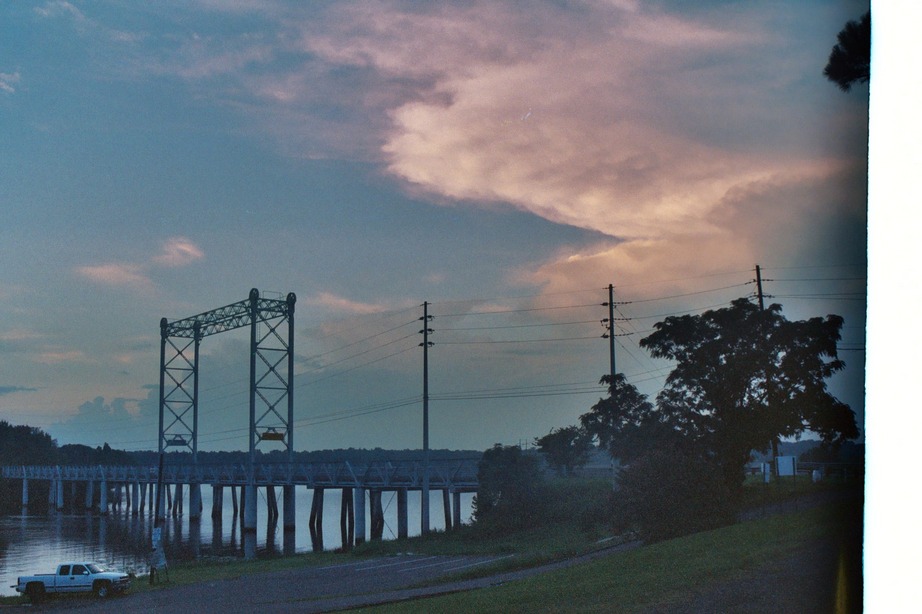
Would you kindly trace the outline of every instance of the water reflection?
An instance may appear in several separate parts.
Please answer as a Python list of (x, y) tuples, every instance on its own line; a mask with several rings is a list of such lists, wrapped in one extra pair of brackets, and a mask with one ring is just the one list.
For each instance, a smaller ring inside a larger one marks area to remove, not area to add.
[[(149, 505), (143, 514), (133, 515), (124, 504), (120, 510), (105, 517), (83, 512), (74, 514), (55, 512), (45, 516), (29, 515), (0, 517), (0, 595), (14, 595), (13, 585), (19, 575), (49, 573), (61, 562), (69, 560), (93, 560), (130, 571), (146, 573), (153, 522)], [(294, 530), (279, 529), (278, 517), (269, 523), (267, 501), (261, 488), (258, 497), (258, 529), (241, 540), (242, 529), (239, 516), (234, 514), (237, 493), (226, 487), (220, 494), (222, 513), (214, 518), (207, 504), (200, 520), (192, 521), (185, 515), (168, 514), (163, 526), (163, 540), (168, 561), (185, 560), (207, 557), (243, 556), (246, 550), (260, 557), (311, 551), (313, 546), (308, 522), (311, 509), (312, 492), (302, 486), (296, 490), (296, 526)], [(322, 512), (322, 529), (317, 536), (328, 550), (341, 547), (340, 518), (340, 496), (325, 497)], [(397, 534), (396, 499), (395, 493), (383, 493), (384, 522), (383, 539), (395, 539)], [(419, 493), (408, 493), (409, 535), (418, 535), (420, 531), (419, 509), (420, 503)], [(433, 530), (444, 528), (440, 493), (433, 491), (430, 501)], [(462, 518), (469, 522), (472, 495), (466, 493), (462, 498)], [(213, 502), (211, 487), (202, 486), (202, 500)], [(371, 527), (366, 526), (366, 541)], [(371, 517), (366, 506), (366, 519)]]

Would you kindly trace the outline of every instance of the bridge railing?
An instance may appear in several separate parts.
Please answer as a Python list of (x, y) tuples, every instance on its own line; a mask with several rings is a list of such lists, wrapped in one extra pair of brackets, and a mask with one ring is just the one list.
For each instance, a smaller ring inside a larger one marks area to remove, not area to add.
[[(256, 464), (254, 468), (254, 481), (258, 486), (303, 485), (312, 488), (332, 488), (355, 487), (386, 489), (408, 488), (417, 489), (422, 487), (425, 469), (422, 461), (380, 461), (358, 464), (342, 461), (336, 462)], [(63, 465), (59, 466), (0, 466), (0, 476), (9, 479), (130, 482), (156, 482), (157, 466), (80, 466)], [(243, 464), (207, 465), (164, 465), (163, 478), (164, 483), (197, 483), (223, 485), (242, 485), (248, 483), (248, 466)], [(433, 489), (475, 490), (477, 486), (477, 462), (473, 460), (430, 461), (429, 487)]]

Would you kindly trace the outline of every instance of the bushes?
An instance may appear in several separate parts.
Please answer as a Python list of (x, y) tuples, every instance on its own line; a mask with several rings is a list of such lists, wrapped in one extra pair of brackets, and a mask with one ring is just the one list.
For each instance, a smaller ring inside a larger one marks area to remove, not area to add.
[(545, 479), (540, 469), (539, 457), (535, 453), (524, 452), (516, 446), (503, 446), (497, 445), (484, 453), (478, 472), (480, 487), (474, 499), (474, 525), (476, 529), (490, 535), (499, 535), (515, 531), (571, 524), (586, 534), (597, 533), (601, 526), (606, 532), (611, 519), (612, 501), (611, 483), (607, 480), (577, 479)]
[(616, 528), (634, 527), (643, 541), (654, 542), (727, 525), (735, 520), (737, 506), (723, 479), (723, 473), (715, 464), (696, 455), (674, 450), (653, 450), (645, 454), (622, 471), (619, 477), (620, 489), (616, 496), (615, 513)]
[(522, 529), (535, 525), (539, 520), (544, 502), (543, 489), (543, 479), (536, 454), (524, 454), (518, 446), (502, 446), (498, 444), (484, 453), (478, 467), (479, 488), (473, 502), (475, 523), (484, 530), (499, 532)]
[(497, 445), (485, 452), (479, 468), (480, 489), (474, 500), (474, 524), (476, 529), (490, 535), (499, 535), (521, 530), (572, 524), (589, 535), (609, 526), (618, 534), (634, 528), (646, 542), (654, 542), (731, 524), (735, 520), (738, 504), (723, 479), (723, 473), (715, 463), (695, 454), (678, 450), (650, 450), (620, 472), (618, 492), (612, 493), (608, 480), (560, 479), (546, 481), (539, 470), (537, 457), (514, 446), (505, 447)]

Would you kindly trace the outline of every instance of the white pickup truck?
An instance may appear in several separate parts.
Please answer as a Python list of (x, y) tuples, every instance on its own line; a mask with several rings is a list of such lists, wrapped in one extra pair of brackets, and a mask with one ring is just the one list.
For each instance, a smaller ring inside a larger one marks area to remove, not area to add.
[(88, 562), (77, 562), (60, 564), (55, 574), (43, 574), (32, 576), (20, 576), (13, 587), (18, 592), (28, 595), (32, 601), (40, 601), (47, 594), (92, 592), (100, 598), (104, 598), (115, 592), (122, 592), (130, 588), (131, 578), (127, 573), (109, 570), (99, 564)]

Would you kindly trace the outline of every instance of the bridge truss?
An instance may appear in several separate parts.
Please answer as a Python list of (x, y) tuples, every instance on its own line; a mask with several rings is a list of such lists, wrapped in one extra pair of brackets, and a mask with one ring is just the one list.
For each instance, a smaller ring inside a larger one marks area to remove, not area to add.
[(251, 467), (255, 461), (256, 447), (263, 441), (282, 442), (291, 462), (293, 451), (294, 311), (296, 296), (290, 292), (284, 300), (260, 297), (259, 291), (253, 287), (248, 299), (190, 317), (170, 322), (165, 318), (160, 320), (161, 338), (160, 396), (158, 452), (162, 455), (167, 448), (185, 448), (192, 452), (193, 463), (197, 462), (198, 441), (199, 373), (199, 346), (204, 337), (244, 327), (250, 327), (249, 453)]

